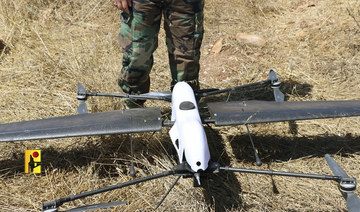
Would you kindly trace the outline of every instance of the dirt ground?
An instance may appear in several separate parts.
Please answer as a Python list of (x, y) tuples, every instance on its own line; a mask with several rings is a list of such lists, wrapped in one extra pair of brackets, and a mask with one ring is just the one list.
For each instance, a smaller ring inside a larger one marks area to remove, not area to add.
[[(274, 69), (282, 82), (281, 89), (285, 94), (287, 101), (334, 100), (360, 100), (360, 2), (356, 0), (241, 0), (233, 1), (205, 0), (205, 35), (202, 47), (200, 82), (202, 88), (224, 88), (258, 81), (266, 79), (270, 69)], [(117, 79), (121, 65), (121, 55), (117, 40), (117, 34), (121, 25), (119, 13), (110, 0), (86, 1), (1, 0), (0, 8), (0, 123), (14, 122), (75, 114), (78, 103), (76, 99), (76, 84), (81, 81), (89, 91), (118, 93)], [(128, 135), (101, 136), (6, 143), (0, 143), (0, 211), (39, 211), (41, 203), (129, 180), (130, 148)], [(194, 189), (192, 179), (180, 179), (158, 211), (346, 211), (346, 204), (335, 182), (316, 180), (234, 173), (221, 173), (205, 178), (203, 187)], [(263, 163), (261, 169), (307, 173), (331, 174), (323, 155), (329, 153), (353, 177), (360, 179), (360, 140), (359, 117), (250, 125), (250, 129)], [(128, 204), (103, 211), (152, 211), (174, 181), (176, 177), (167, 177), (64, 204), (62, 210), (89, 204), (128, 200)], [(211, 152), (211, 158), (225, 166), (257, 169), (248, 135), (245, 126), (217, 127), (205, 127)], [(143, 177), (170, 169), (176, 164), (177, 158), (168, 133), (169, 128), (165, 128), (160, 132), (134, 134), (136, 177)], [(168, 91), (171, 80), (163, 29), (159, 35), (159, 47), (155, 54), (155, 61), (151, 76), (151, 91)], [(24, 151), (28, 149), (42, 149), (43, 174), (24, 174)], [(111, 98), (88, 98), (87, 103), (91, 113), (125, 108), (122, 100)], [(220, 95), (215, 101), (264, 99), (271, 100), (270, 90), (248, 90), (227, 95)], [(148, 101), (146, 107), (161, 107), (166, 114), (172, 106), (168, 103)], [(255, 43), (243, 38), (244, 34), (251, 38), (258, 37)], [(210, 99), (205, 99), (199, 104), (204, 107)]]

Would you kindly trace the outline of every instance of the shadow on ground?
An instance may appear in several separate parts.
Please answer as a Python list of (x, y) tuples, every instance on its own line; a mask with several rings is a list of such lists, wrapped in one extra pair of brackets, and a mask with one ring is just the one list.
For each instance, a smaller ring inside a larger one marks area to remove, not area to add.
[[(228, 211), (234, 208), (239, 208), (243, 207), (242, 200), (240, 195), (242, 191), (241, 184), (236, 177), (235, 173), (231, 172), (226, 173), (221, 171), (220, 173), (208, 175), (204, 177), (202, 181), (204, 190), (204, 195), (207, 202), (210, 206), (214, 206), (216, 211)], [(225, 150), (224, 142), (221, 136), (218, 131), (216, 131), (209, 127), (205, 127), (206, 135), (207, 133), (208, 142), (212, 160), (221, 164), (222, 166), (226, 166), (230, 165), (230, 158)]]
[[(258, 100), (265, 101), (275, 101), (274, 96), (274, 92), (270, 85), (264, 85), (260, 86), (255, 86), (232, 91), (214, 95), (206, 96), (208, 97), (203, 97), (199, 103), (200, 113), (205, 118), (209, 117), (209, 115), (207, 107), (207, 103), (214, 102), (244, 101)], [(286, 81), (281, 83), (280, 89), (285, 96), (285, 101), (287, 101), (290, 95), (294, 95), (300, 97), (304, 97), (310, 95), (312, 90), (312, 85), (305, 83), (301, 83), (294, 81)]]
[[(350, 135), (344, 137), (336, 136), (328, 136), (300, 137), (282, 137), (275, 135), (260, 136), (252, 135), (255, 145), (258, 149), (261, 160), (265, 163), (270, 163), (276, 161), (282, 162), (305, 157), (318, 157), (322, 158), (326, 154), (340, 154), (345, 157), (350, 154), (359, 153), (360, 151), (360, 137), (357, 137)], [(255, 163), (254, 154), (248, 135), (238, 135), (233, 138), (231, 143), (232, 149), (237, 159), (242, 161)]]

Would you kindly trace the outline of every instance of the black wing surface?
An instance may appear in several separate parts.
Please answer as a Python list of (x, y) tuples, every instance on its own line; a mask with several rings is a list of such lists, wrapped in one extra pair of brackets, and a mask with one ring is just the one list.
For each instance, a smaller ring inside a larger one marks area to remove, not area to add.
[(110, 134), (133, 133), (139, 132), (158, 131), (162, 128), (161, 114), (159, 108), (139, 108), (135, 109), (121, 110), (89, 114), (83, 114), (36, 120), (21, 122), (2, 124), (0, 124), (0, 142), (29, 140), (82, 136), (101, 135)]
[(256, 101), (242, 101), (226, 102), (208, 103), (209, 110), (217, 126), (234, 125), (249, 124), (260, 123), (277, 122), (297, 120), (322, 119), (329, 118), (349, 117), (354, 116), (360, 116), (360, 100), (348, 100), (346, 101), (314, 101), (284, 102)]

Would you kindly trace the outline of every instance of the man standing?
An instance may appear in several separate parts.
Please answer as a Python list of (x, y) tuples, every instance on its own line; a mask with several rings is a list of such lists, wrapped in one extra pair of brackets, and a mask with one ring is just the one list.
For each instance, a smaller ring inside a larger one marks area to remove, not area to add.
[[(164, 27), (166, 34), (166, 41), (172, 78), (171, 89), (177, 82), (186, 81), (195, 90), (199, 90), (199, 81), (198, 83), (199, 69), (200, 49), (204, 31), (203, 28), (203, 16), (204, 0), (113, 0), (115, 6), (121, 10), (122, 23), (119, 35), (119, 41), (122, 48), (123, 56), (123, 65), (119, 79), (119, 85), (124, 92), (131, 94), (139, 94), (149, 92), (150, 86), (150, 81), (149, 74), (153, 64), (153, 53), (156, 49), (158, 45), (158, 34), (160, 27), (162, 13), (164, 18)], [(144, 100), (127, 100), (125, 103), (129, 106), (142, 106)]]

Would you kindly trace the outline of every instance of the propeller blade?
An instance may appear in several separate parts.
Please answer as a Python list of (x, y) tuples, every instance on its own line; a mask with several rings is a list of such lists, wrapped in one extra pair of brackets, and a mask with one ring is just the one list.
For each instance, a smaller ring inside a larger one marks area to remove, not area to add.
[(280, 90), (279, 87), (272, 87), (274, 93), (275, 101), (278, 102), (284, 102), (285, 96)]
[(353, 192), (347, 192), (346, 195), (347, 195), (346, 200), (347, 198), (347, 208), (349, 212), (360, 212), (360, 198)]
[(125, 204), (128, 202), (126, 201), (120, 201), (118, 202), (113, 202), (98, 204), (82, 206), (80, 207), (68, 210), (66, 211), (69, 212), (80, 212), (93, 210), (106, 208), (113, 207)]
[(273, 81), (279, 80), (279, 79), (276, 75), (275, 71), (272, 69), (271, 69), (269, 73), (268, 80)]
[(80, 103), (77, 109), (77, 113), (80, 114), (84, 114), (88, 113), (87, 106), (85, 100), (80, 100), (79, 99)]
[(350, 178), (347, 173), (343, 170), (329, 154), (325, 154), (325, 158), (332, 172), (337, 176), (341, 176), (342, 178), (340, 182), (340, 186), (339, 187), (341, 192), (345, 198), (347, 202), (347, 208), (349, 212), (360, 212), (360, 199), (354, 192), (356, 188), (356, 181), (354, 178)]
[(281, 92), (279, 88), (281, 84), (280, 80), (276, 75), (275, 71), (271, 69), (269, 73), (268, 81), (269, 79), (271, 83), (271, 87), (273, 90), (276, 103), (277, 102), (283, 102), (285, 98), (284, 94)]
[(344, 178), (349, 178), (349, 177), (346, 173), (337, 163), (328, 153), (327, 155), (326, 153), (325, 158), (331, 170), (334, 174), (334, 175), (343, 177)]

